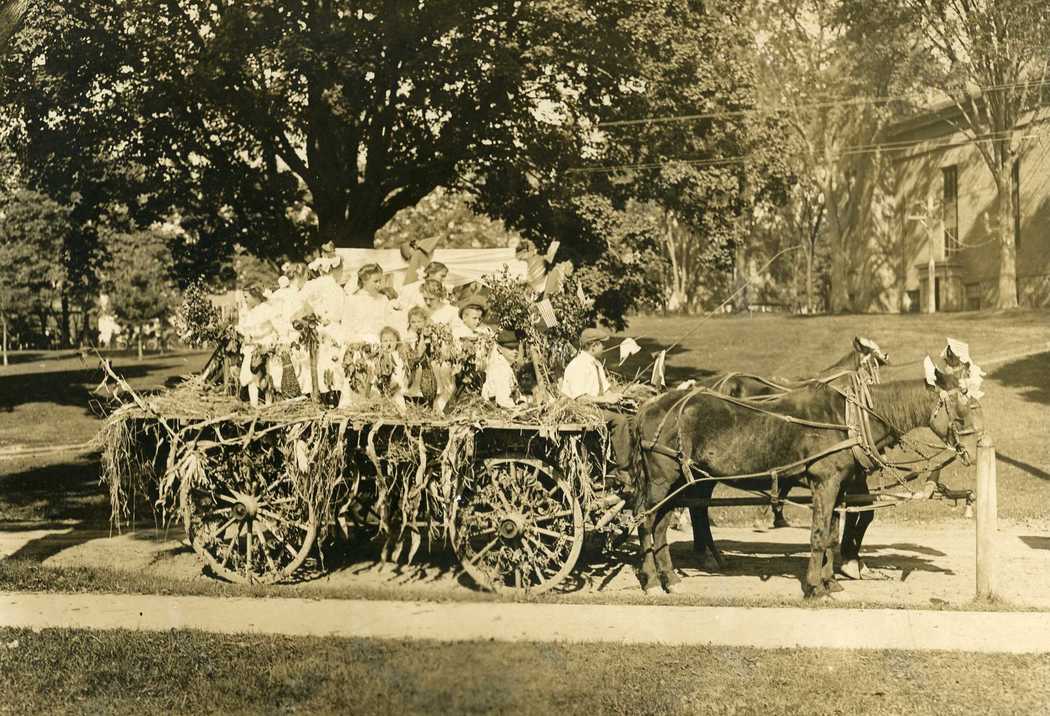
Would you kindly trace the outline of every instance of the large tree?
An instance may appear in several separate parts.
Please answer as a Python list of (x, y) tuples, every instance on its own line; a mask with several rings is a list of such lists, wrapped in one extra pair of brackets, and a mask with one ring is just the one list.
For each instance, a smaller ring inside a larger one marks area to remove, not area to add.
[[(524, 144), (516, 162), (484, 166), (479, 175), (484, 184), (477, 192), (488, 211), (501, 213), (514, 226), (533, 238), (570, 237), (569, 257), (601, 257), (611, 275), (642, 275), (657, 262), (665, 262), (676, 307), (696, 305), (703, 288), (733, 268), (737, 245), (747, 239), (739, 219), (757, 203), (779, 200), (788, 173), (782, 162), (779, 120), (755, 114), (755, 42), (739, 3), (671, 1), (631, 3), (614, 33), (595, 25), (588, 28), (619, 61), (618, 86), (594, 105), (567, 105), (561, 112), (558, 132), (538, 135)], [(629, 250), (609, 242), (608, 226), (632, 226), (624, 235), (635, 245)], [(644, 205), (644, 221), (632, 201)], [(632, 261), (642, 255), (648, 265)]]
[[(140, 164), (147, 184), (201, 191), (235, 215), (272, 204), (282, 212), (300, 190), (316, 216), (318, 238), (342, 245), (370, 246), (375, 232), (402, 208), (412, 206), (438, 186), (454, 186), (481, 161), (511, 161), (534, 135), (565, 130), (539, 119), (545, 106), (593, 104), (617, 95), (619, 54), (604, 45), (602, 35), (616, 34), (619, 18), (632, 11), (631, 3), (604, 3), (594, 7), (582, 0), (538, 0), (526, 3), (497, 0), (430, 0), (408, 3), (325, 0), (251, 0), (235, 3), (188, 0), (60, 0), (32, 17), (40, 39), (18, 68), (32, 77), (33, 62), (44, 56), (61, 81), (50, 84), (73, 89), (82, 110), (113, 118), (119, 139), (110, 143), (126, 162)], [(79, 65), (59, 67), (53, 55), (73, 46)], [(627, 42), (621, 31), (611, 45), (620, 48)]]
[[(75, 94), (98, 116), (115, 115), (120, 141), (111, 142), (126, 161), (138, 163), (146, 182), (183, 191), (203, 183), (209, 200), (239, 214), (268, 201), (284, 209), (298, 188), (316, 216), (318, 237), (342, 245), (371, 245), (375, 231), (437, 187), (472, 186), (509, 168), (543, 178), (581, 160), (578, 151), (601, 120), (747, 103), (745, 39), (733, 24), (730, 3), (657, 0), (592, 3), (584, 0), (427, 0), (409, 3), (336, 0), (255, 0), (221, 4), (206, 0), (58, 0), (36, 20), (42, 39), (61, 27), (57, 51), (73, 45), (81, 65), (64, 67), (63, 82), (80, 82)], [(707, 121), (679, 126), (655, 125), (616, 138), (619, 152), (603, 151), (604, 158), (639, 159), (703, 151), (704, 157), (740, 147), (733, 130)], [(681, 205), (697, 214), (697, 181), (677, 170), (665, 181)], [(19, 68), (31, 73), (33, 58), (55, 53), (41, 40)], [(720, 188), (727, 178), (716, 176), (707, 183)]]
[(68, 209), (42, 194), (24, 189), (0, 195), (0, 349), (4, 366), (8, 361), (7, 350), (11, 324), (33, 325), (42, 333), (47, 329), (55, 304), (67, 279), (63, 254), (66, 240), (71, 230)]
[(785, 148), (799, 178), (775, 223), (783, 223), (805, 249), (807, 305), (814, 309), (814, 266), (819, 254), (830, 255), (830, 311), (866, 310), (872, 301), (873, 278), (889, 256), (870, 247), (870, 221), (879, 167), (885, 158), (874, 148), (884, 127), (903, 103), (891, 100), (911, 88), (913, 56), (909, 35), (895, 26), (891, 31), (874, 23), (865, 34), (852, 33), (842, 14), (842, 0), (788, 0), (776, 3), (757, 3), (756, 17), (761, 36), (759, 90), (762, 104), (776, 108), (788, 131)]
[(998, 215), (997, 227), (1000, 251), (997, 308), (1017, 307), (1016, 250), (1013, 228), (1014, 208), (1011, 175), (1018, 153), (1025, 115), (1046, 104), (1050, 50), (1050, 5), (1041, 0), (843, 0), (852, 26), (861, 35), (877, 25), (902, 32), (919, 31), (925, 60), (920, 77), (930, 89), (942, 97), (946, 94), (959, 113), (955, 126), (972, 140), (990, 173), (996, 187)]

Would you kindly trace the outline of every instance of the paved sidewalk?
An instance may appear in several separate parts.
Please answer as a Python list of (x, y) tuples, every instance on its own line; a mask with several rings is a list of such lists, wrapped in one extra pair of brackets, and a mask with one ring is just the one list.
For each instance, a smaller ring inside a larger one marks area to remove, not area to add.
[(212, 632), (450, 641), (595, 642), (743, 646), (766, 648), (812, 648), (945, 650), (986, 653), (1050, 653), (1050, 621), (1045, 613), (995, 613), (900, 610), (874, 610), (702, 607), (409, 602), (103, 595), (72, 595), (0, 593), (0, 626), (39, 629), (57, 627), (148, 630), (197, 629)]

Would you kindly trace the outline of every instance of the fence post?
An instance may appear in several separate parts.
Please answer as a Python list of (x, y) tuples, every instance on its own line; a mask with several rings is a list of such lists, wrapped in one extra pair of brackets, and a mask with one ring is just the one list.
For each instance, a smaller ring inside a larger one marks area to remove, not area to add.
[(983, 434), (978, 441), (978, 462), (976, 491), (976, 591), (978, 599), (989, 599), (995, 597), (996, 587), (995, 543), (997, 531), (997, 498), (996, 453), (991, 435)]

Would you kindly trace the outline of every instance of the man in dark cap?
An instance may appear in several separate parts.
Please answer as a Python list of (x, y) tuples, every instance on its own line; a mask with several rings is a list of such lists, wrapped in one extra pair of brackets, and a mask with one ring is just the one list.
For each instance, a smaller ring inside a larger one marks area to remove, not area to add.
[(487, 400), (492, 400), (499, 406), (506, 409), (513, 409), (523, 402), (513, 367), (519, 357), (520, 340), (514, 331), (503, 329), (498, 335), (486, 366), (486, 377), (482, 389), (482, 397)]
[(633, 483), (629, 471), (631, 459), (631, 441), (628, 417), (622, 413), (606, 409), (600, 406), (618, 403), (623, 397), (622, 393), (611, 389), (604, 367), (599, 358), (604, 351), (604, 342), (610, 338), (608, 331), (593, 326), (582, 331), (579, 342), (580, 351), (567, 366), (559, 387), (562, 393), (569, 398), (597, 404), (610, 427), (610, 441), (615, 462), (614, 477), (628, 487)]

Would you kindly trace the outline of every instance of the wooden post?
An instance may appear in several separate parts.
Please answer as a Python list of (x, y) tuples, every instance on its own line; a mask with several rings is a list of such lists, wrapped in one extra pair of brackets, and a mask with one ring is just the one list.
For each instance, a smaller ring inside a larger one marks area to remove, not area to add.
[(976, 536), (976, 590), (978, 599), (989, 599), (994, 597), (996, 592), (996, 562), (995, 545), (997, 530), (997, 498), (996, 453), (992, 438), (985, 433), (978, 441), (978, 463), (976, 493), (977, 513)]

